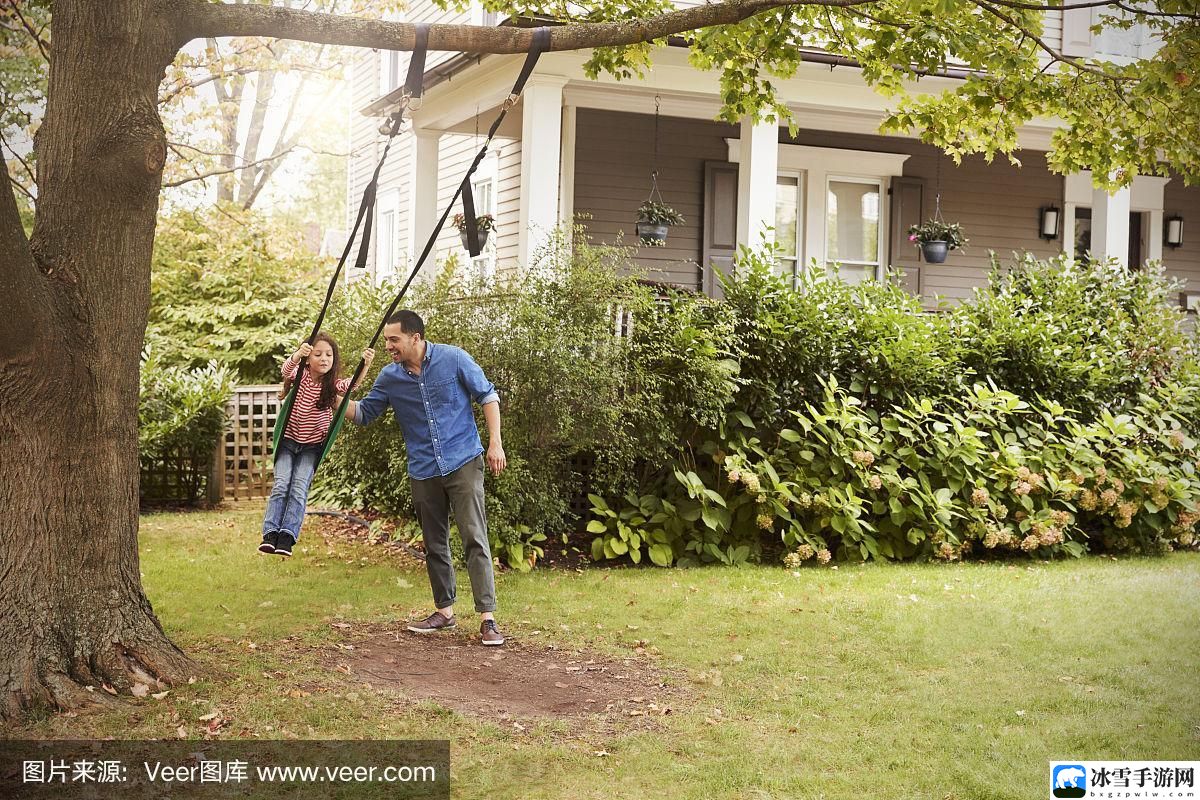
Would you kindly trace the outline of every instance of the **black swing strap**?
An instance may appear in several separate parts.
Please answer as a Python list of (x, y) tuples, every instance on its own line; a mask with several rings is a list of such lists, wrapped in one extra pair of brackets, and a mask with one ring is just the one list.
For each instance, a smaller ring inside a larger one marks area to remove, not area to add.
[[(460, 196), (470, 191), (471, 179), (487, 152), (491, 142), (509, 110), (515, 105), (541, 54), (549, 47), (551, 30), (548, 26), (534, 29), (531, 47), (520, 73), (509, 96), (503, 103), (499, 114), (489, 129), (488, 136), (453, 196), (441, 215), (408, 277), (382, 317), (369, 343), (368, 348), (374, 348), (388, 319), (396, 310), (417, 275), (431, 253), (452, 209)], [(327, 435), (318, 465), (330, 449), (342, 424), (350, 399), (348, 391), (334, 415), (334, 421)], [(365, 368), (365, 362), (360, 358), (351, 381), (352, 387), (360, 379)], [(473, 221), (473, 201), (468, 216)]]
[[(354, 224), (327, 288), (324, 300), (307, 341), (311, 346), (320, 331), (334, 292), (360, 229), (362, 233), (354, 268), (365, 269), (370, 244), (379, 178), (393, 142), (401, 128), (405, 109), (412, 99), (421, 97), (427, 50), (429, 25), (425, 23), (415, 24), (415, 42), (406, 79), (403, 105), (393, 116), (384, 149), (370, 180), (364, 190)], [(278, 454), (280, 441), (290, 419), (292, 408), (306, 365), (302, 362), (279, 414), (274, 431), (274, 452)]]

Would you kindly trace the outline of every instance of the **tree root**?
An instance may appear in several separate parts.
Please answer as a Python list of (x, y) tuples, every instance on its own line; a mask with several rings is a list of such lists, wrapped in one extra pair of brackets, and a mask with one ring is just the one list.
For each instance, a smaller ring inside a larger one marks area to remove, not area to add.
[(204, 672), (199, 665), (180, 650), (155, 627), (150, 631), (142, 631), (139, 637), (127, 636), (126, 641), (137, 640), (134, 644), (111, 640), (97, 642), (90, 653), (74, 652), (69, 654), (49, 649), (51, 642), (43, 640), (9, 665), (5, 691), (0, 699), (0, 721), (17, 723), (40, 711), (64, 711), (97, 706), (113, 706), (120, 703), (120, 696), (133, 697), (135, 687), (145, 687), (146, 693), (160, 691)]

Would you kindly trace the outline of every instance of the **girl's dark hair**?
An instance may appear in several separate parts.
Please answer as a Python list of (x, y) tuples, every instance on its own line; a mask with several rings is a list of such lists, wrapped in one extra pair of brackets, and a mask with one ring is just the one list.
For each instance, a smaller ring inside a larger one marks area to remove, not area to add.
[[(317, 409), (333, 409), (337, 400), (336, 384), (341, 371), (340, 352), (337, 342), (332, 336), (322, 331), (317, 334), (313, 341), (313, 346), (322, 341), (327, 342), (331, 347), (333, 354), (333, 362), (331, 368), (321, 379), (321, 392), (316, 404)], [(286, 379), (279, 395), (281, 400), (290, 392), (293, 383), (293, 379)]]
[(315, 406), (320, 409), (333, 409), (337, 400), (336, 385), (341, 369), (339, 348), (334, 338), (325, 332), (321, 332), (314, 338), (314, 347), (317, 342), (326, 341), (331, 347), (333, 355), (333, 361), (330, 370), (321, 377), (321, 394)]

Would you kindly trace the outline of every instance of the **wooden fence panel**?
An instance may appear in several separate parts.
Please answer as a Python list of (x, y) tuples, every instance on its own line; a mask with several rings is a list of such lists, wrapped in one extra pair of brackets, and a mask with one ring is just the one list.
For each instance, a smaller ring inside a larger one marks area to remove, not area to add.
[(221, 497), (235, 501), (267, 497), (272, 489), (273, 470), (272, 433), (281, 402), (278, 397), (279, 385), (238, 386), (227, 404), (228, 426), (223, 440), (218, 450), (218, 482), (221, 487)]

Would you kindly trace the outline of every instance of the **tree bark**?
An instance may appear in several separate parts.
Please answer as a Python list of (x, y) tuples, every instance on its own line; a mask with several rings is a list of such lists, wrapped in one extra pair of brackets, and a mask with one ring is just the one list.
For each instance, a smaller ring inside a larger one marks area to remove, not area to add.
[[(218, 103), (222, 142), (222, 151), (219, 163), (222, 172), (218, 178), (217, 198), (219, 202), (233, 202), (238, 145), (237, 126), (246, 78), (245, 74), (239, 72), (230, 77), (228, 86), (224, 77), (218, 76), (213, 83)], [(217, 60), (220, 45), (211, 37), (208, 42), (210, 65)]]
[[(327, 44), (411, 51), (415, 43), (415, 24), (310, 12), (281, 6), (242, 6), (196, 0), (158, 0), (165, 12), (180, 20), (181, 30), (188, 38), (238, 36), (265, 36)], [(567, 24), (553, 27), (548, 51), (563, 51), (636, 44), (710, 26), (734, 24), (771, 9), (790, 6), (851, 7), (874, 4), (880, 0), (727, 0), (671, 11), (652, 18), (617, 22)], [(428, 48), (434, 51), (455, 51), (471, 53), (510, 54), (529, 52), (534, 30), (527, 28), (434, 24), (429, 27)]]
[(173, 32), (151, 13), (150, 0), (72, 0), (53, 7), (55, 56), (51, 65), (46, 116), (37, 137), (39, 192), (35, 229), (27, 247), (12, 226), (11, 194), (0, 201), (0, 235), (4, 288), (17, 291), (5, 297), (4, 323), (10, 327), (0, 359), (0, 521), (0, 717), (9, 718), (39, 706), (68, 707), (104, 694), (106, 684), (118, 692), (194, 674), (194, 664), (166, 638), (141, 587), (137, 546), (138, 508), (137, 414), (139, 353), (147, 318), (151, 253), (166, 138), (156, 108), (156, 89), (177, 48)]

